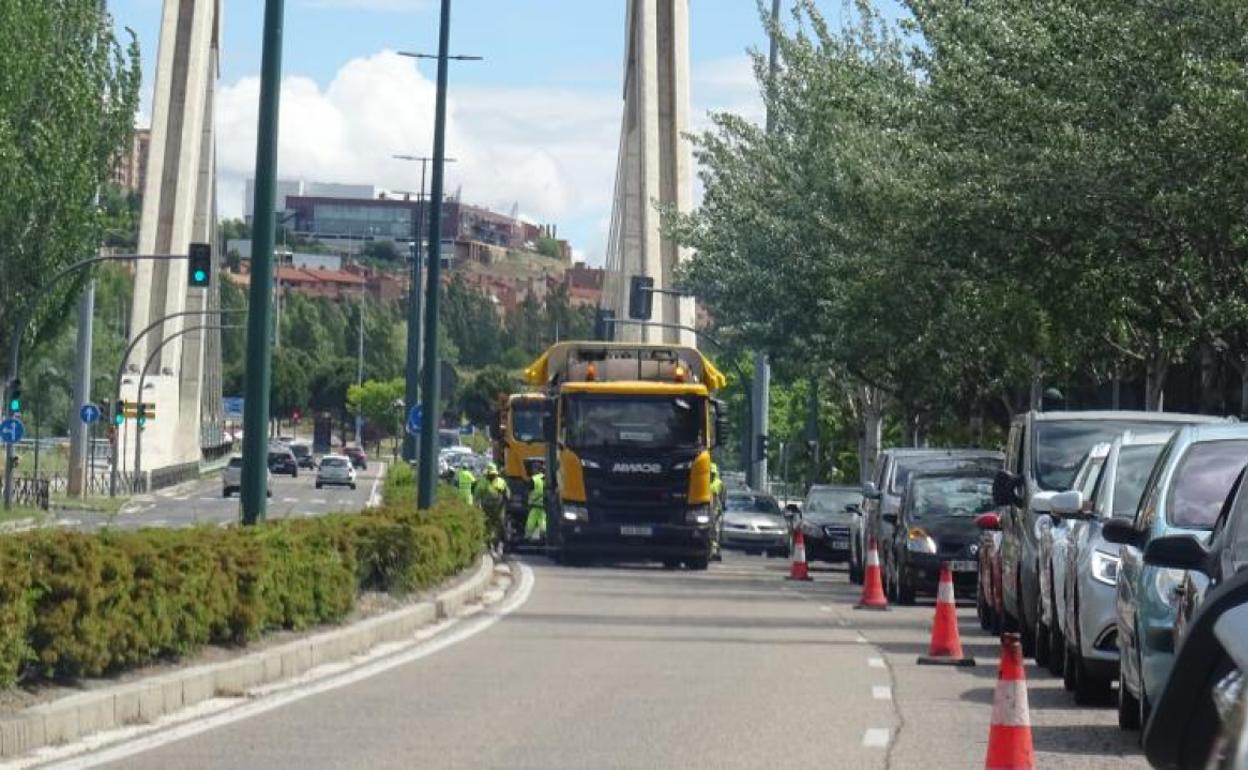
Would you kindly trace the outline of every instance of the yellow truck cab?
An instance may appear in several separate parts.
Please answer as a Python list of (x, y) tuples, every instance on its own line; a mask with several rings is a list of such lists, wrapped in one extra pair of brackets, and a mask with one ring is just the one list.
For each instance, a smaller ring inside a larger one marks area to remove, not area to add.
[(499, 408), (497, 423), (494, 432), (494, 460), (508, 485), (506, 544), (518, 542), (523, 536), (528, 509), (527, 501), (531, 474), (530, 467), (533, 460), (545, 461), (546, 447), (544, 439), (543, 422), (547, 400), (542, 393), (516, 393), (503, 398)]
[(548, 479), (554, 479), (547, 494), (548, 546), (557, 562), (591, 556), (621, 556), (662, 560), (667, 567), (707, 568), (717, 525), (711, 489), (711, 451), (725, 437), (723, 407), (711, 395), (725, 385), (725, 377), (696, 348), (674, 345), (595, 342), (568, 342), (555, 345), (525, 371), (530, 384), (541, 387), (548, 401), (546, 426)]

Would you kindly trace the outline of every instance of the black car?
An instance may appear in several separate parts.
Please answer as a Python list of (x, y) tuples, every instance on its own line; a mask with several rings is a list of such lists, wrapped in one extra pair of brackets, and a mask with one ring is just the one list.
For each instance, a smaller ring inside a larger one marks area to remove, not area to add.
[(859, 487), (842, 487), (826, 485), (813, 485), (808, 493), (802, 507), (799, 528), (803, 535), (808, 562), (817, 560), (832, 563), (849, 562), (851, 549), (851, 525), (855, 517), (861, 516), (862, 492)]
[(886, 586), (897, 604), (911, 604), (918, 592), (933, 594), (937, 591), (941, 564), (950, 563), (956, 589), (968, 594), (975, 592), (978, 573), (978, 546), (980, 534), (975, 522), (979, 515), (994, 510), (993, 493), (994, 470), (986, 469), (959, 472), (914, 473), (908, 480), (898, 514), (884, 513), (894, 527), (884, 550), (884, 575)]
[(290, 448), (295, 457), (299, 467), (314, 470), (318, 467), (311, 447), (306, 444), (291, 444)]
[(294, 454), (289, 447), (278, 448), (271, 447), (268, 454), (268, 465), (271, 473), (281, 475), (291, 475), (294, 479), (298, 477), (299, 464)]

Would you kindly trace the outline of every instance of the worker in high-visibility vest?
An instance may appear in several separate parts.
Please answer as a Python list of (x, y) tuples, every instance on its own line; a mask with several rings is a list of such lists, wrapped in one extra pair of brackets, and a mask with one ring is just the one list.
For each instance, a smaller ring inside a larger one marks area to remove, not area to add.
[(531, 490), (528, 497), (529, 510), (525, 530), (527, 540), (534, 542), (542, 540), (546, 536), (547, 526), (545, 491), (545, 478), (543, 465), (535, 463), (531, 479)]
[(475, 497), (485, 516), (487, 531), (492, 548), (497, 552), (501, 551), (504, 542), (505, 510), (509, 490), (505, 479), (499, 475), (497, 467), (494, 463), (488, 463), (484, 476), (477, 482)]
[(722, 561), (722, 556), (720, 538), (720, 533), (724, 502), (724, 487), (717, 463), (711, 462), (711, 478), (710, 489), (712, 497), (711, 503), (712, 511), (712, 536), (711, 558), (716, 561)]
[(457, 485), (460, 497), (467, 505), (473, 505), (473, 490), (476, 483), (476, 479), (471, 470), (466, 466), (461, 466), (457, 474)]

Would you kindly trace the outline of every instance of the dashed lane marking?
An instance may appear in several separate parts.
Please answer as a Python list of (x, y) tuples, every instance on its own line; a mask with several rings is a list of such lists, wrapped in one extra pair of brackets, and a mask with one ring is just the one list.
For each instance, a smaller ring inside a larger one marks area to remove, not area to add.
[(309, 501), (310, 504), (315, 505), (327, 505), (327, 500), (323, 498), (316, 498), (318, 499), (313, 499)]
[(284, 497), (282, 500), (283, 503), (297, 503), (299, 499), (292, 497)]
[(872, 686), (872, 695), (875, 700), (891, 700), (892, 696), (892, 691), (890, 686)]
[(869, 728), (864, 733), (862, 741), (863, 747), (870, 748), (887, 748), (889, 744), (891, 736), (891, 731), (886, 728)]
[(886, 665), (883, 659), (877, 657), (873, 657), (867, 659), (868, 666), (872, 668), (885, 669)]

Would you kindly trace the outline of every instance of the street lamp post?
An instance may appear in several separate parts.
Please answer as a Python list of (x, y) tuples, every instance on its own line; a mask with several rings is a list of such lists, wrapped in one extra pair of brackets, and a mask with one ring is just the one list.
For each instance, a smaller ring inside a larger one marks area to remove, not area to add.
[[(482, 58), (474, 56), (449, 56), (451, 0), (442, 0), (437, 61), (437, 90), (436, 95), (429, 238), (429, 266), (424, 331), (425, 336), (422, 405), (424, 415), (420, 438), (420, 456), (426, 460), (418, 465), (418, 509), (429, 509), (434, 501), (436, 468), (431, 459), (435, 457), (440, 399), (440, 375), (438, 343), (438, 326), (440, 295), (441, 249), (440, 226), (444, 185), (447, 96), (449, 60), (472, 61)], [(422, 54), (403, 54), (420, 58), (432, 58)]]

